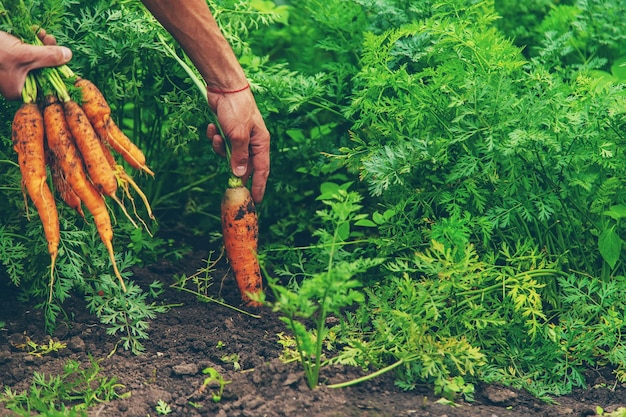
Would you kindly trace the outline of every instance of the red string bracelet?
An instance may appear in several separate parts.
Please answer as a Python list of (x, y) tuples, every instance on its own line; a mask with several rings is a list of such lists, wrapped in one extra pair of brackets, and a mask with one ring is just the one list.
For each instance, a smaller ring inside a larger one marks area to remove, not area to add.
[(214, 88), (208, 87), (207, 86), (207, 91), (211, 93), (218, 94), (231, 94), (241, 92), (249, 88), (250, 88), (250, 84), (248, 83), (243, 87), (239, 89), (233, 90), (222, 90)]

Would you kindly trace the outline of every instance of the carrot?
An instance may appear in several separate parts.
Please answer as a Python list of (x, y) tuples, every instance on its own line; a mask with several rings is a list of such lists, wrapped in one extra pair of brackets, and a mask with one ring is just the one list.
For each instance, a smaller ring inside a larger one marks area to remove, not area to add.
[(95, 84), (86, 79), (78, 77), (74, 85), (80, 88), (82, 95), (82, 107), (86, 115), (101, 139), (107, 143), (127, 161), (133, 168), (142, 170), (151, 175), (155, 174), (147, 167), (145, 155), (123, 132), (117, 125), (110, 116), (111, 110), (105, 98)]
[(126, 287), (122, 277), (117, 267), (114, 250), (112, 244), (113, 234), (110, 217), (108, 213), (106, 205), (103, 198), (91, 184), (91, 183), (85, 180), (85, 187), (82, 191), (83, 201), (85, 205), (91, 214), (101, 239), (107, 249), (114, 272), (124, 292), (126, 292)]
[[(70, 135), (69, 131), (65, 122), (62, 108), (58, 103), (55, 96), (48, 95), (45, 100), (43, 114), (45, 136), (47, 140), (48, 147), (50, 147), (50, 143), (54, 144), (58, 143), (60, 135)], [(81, 200), (71, 187), (67, 179), (67, 173), (63, 169), (59, 157), (50, 149), (47, 153), (52, 176), (53, 183), (65, 203), (76, 211), (84, 218), (84, 213), (81, 206)], [(57, 105), (49, 105), (55, 103)]]
[(258, 239), (258, 220), (254, 203), (247, 188), (242, 185), (240, 178), (234, 178), (229, 181), (229, 186), (223, 196), (221, 207), (221, 220), (225, 250), (236, 280), (245, 305), (257, 307), (262, 304), (252, 300), (249, 295), (262, 293), (262, 279), (257, 257)]
[[(51, 171), (53, 183), (61, 198), (67, 205), (79, 213), (81, 217), (85, 218), (80, 199), (68, 183), (66, 174), (61, 167), (58, 158), (51, 152), (47, 152), (48, 161), (48, 165)], [(44, 121), (46, 117), (44, 109)]]
[(115, 197), (115, 193), (117, 188), (117, 183), (114, 174), (106, 160), (105, 156), (100, 145), (98, 137), (92, 126), (81, 107), (74, 100), (68, 100), (63, 103), (64, 110), (67, 123), (79, 149), (86, 166), (90, 178), (93, 183), (100, 192), (108, 196)]
[(112, 119), (109, 119), (105, 125), (102, 128), (98, 127), (95, 128), (100, 138), (109, 145), (117, 152), (121, 155), (128, 164), (134, 168), (145, 172), (154, 177), (154, 173), (146, 164), (146, 159), (143, 153), (123, 132)]
[(103, 197), (88, 179), (86, 172), (63, 111), (63, 106), (54, 99), (46, 106), (49, 116), (46, 127), (48, 134), (48, 146), (57, 159), (61, 168), (66, 175), (67, 181), (91, 214), (101, 239), (107, 250), (116, 276), (120, 282), (122, 289), (126, 291), (125, 285), (116, 264), (112, 243), (113, 237), (111, 222)]
[(35, 206), (42, 222), (49, 253), (51, 258), (50, 297), (51, 302), (54, 281), (54, 271), (60, 240), (60, 228), (58, 215), (54, 198), (47, 183), (46, 161), (44, 147), (44, 121), (42, 113), (38, 106), (32, 101), (25, 101), (15, 114), (12, 125), (12, 140), (14, 149), (18, 155), (18, 161), (22, 177), (22, 182)]
[(102, 128), (110, 118), (111, 110), (106, 100), (96, 85), (87, 79), (77, 77), (74, 85), (80, 89), (82, 94), (82, 106), (88, 118), (94, 127)]

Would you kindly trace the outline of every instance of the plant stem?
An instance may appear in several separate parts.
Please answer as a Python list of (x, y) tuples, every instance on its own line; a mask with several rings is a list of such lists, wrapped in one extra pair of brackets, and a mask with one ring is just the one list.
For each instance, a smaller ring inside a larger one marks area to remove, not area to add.
[(66, 102), (70, 101), (70, 97), (66, 86), (59, 73), (56, 69), (52, 68), (48, 68), (41, 74), (45, 74), (45, 78), (52, 86), (56, 92), (57, 95), (62, 102)]
[(195, 295), (199, 298), (205, 301), (212, 302), (224, 307), (229, 308), (237, 312), (250, 316), (250, 317), (260, 319), (261, 316), (248, 312), (214, 298), (207, 296), (180, 286), (172, 285), (173, 288), (190, 293)]
[(390, 365), (377, 371), (362, 377), (348, 381), (340, 383), (328, 385), (325, 387), (332, 388), (342, 388), (358, 384), (374, 378), (394, 369), (404, 363), (409, 362), (415, 359), (415, 357), (411, 357), (407, 359), (402, 358)]
[(176, 52), (166, 41), (160, 33), (158, 38), (168, 54), (179, 63), (179, 64), (191, 79), (194, 84), (198, 89), (204, 98), (207, 99), (208, 93), (206, 87), (204, 83), (201, 79), (194, 71), (184, 60), (180, 58)]
[(327, 277), (326, 287), (320, 301), (320, 313), (316, 320), (317, 322), (317, 329), (315, 351), (315, 361), (311, 380), (309, 380), (309, 387), (312, 389), (318, 385), (321, 366), (322, 349), (325, 330), (326, 317), (327, 313), (326, 308), (327, 303), (326, 301), (331, 285), (331, 275), (334, 263), (334, 257), (338, 236), (338, 225), (334, 232), (332, 241), (330, 245), (329, 259), (326, 273)]
[(266, 252), (283, 251), (292, 251), (301, 250), (318, 249), (333, 246), (357, 244), (362, 243), (368, 243), (372, 241), (368, 239), (360, 239), (358, 240), (340, 242), (336, 242), (325, 244), (320, 244), (314, 245), (293, 247), (289, 247), (269, 248), (264, 251)]
[(35, 79), (33, 75), (29, 73), (26, 78), (24, 87), (22, 91), (22, 96), (24, 103), (35, 103), (37, 96), (37, 87)]

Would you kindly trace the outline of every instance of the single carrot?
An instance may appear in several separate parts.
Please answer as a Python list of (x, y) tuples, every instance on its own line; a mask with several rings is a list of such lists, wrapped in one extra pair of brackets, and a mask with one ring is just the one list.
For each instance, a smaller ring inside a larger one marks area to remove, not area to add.
[(143, 153), (123, 132), (112, 119), (109, 119), (103, 127), (96, 127), (95, 129), (102, 141), (103, 141), (110, 145), (117, 153), (119, 153), (130, 166), (136, 169), (141, 170), (154, 177), (154, 173), (146, 164), (146, 159)]
[(74, 85), (81, 90), (82, 99), (81, 103), (86, 115), (94, 127), (102, 128), (110, 118), (111, 110), (106, 100), (96, 85), (89, 80), (79, 77), (77, 77)]
[(108, 213), (106, 205), (103, 198), (91, 184), (86, 180), (85, 185), (83, 201), (91, 214), (101, 239), (105, 246), (109, 255), (110, 259), (115, 275), (120, 283), (122, 290), (126, 293), (126, 287), (122, 276), (117, 266), (115, 258), (115, 254), (112, 243), (113, 239), (113, 234), (110, 217)]
[[(50, 168), (53, 183), (61, 198), (67, 205), (79, 213), (81, 217), (85, 218), (80, 199), (68, 183), (66, 174), (61, 167), (58, 158), (51, 152), (47, 152), (48, 165)], [(44, 109), (44, 122), (46, 118)]]
[[(56, 97), (49, 95), (45, 99), (43, 112), (45, 136), (49, 149), (51, 142), (54, 146), (60, 141), (59, 136), (70, 135), (69, 131), (65, 122), (62, 106), (57, 101)], [(61, 165), (60, 159), (52, 149), (47, 152), (48, 160), (48, 165), (50, 166), (53, 182), (63, 201), (69, 206), (78, 212), (84, 219), (84, 213), (81, 206), (81, 201), (79, 196), (74, 191), (67, 180), (67, 174)]]
[(25, 102), (15, 113), (12, 125), (12, 140), (14, 149), (18, 155), (18, 162), (22, 177), (22, 183), (35, 206), (43, 225), (44, 232), (48, 245), (48, 249), (51, 259), (50, 294), (49, 300), (51, 301), (54, 282), (54, 271), (60, 240), (60, 228), (58, 214), (54, 198), (47, 183), (46, 160), (44, 146), (44, 121), (42, 113), (37, 104), (33, 101)]
[(258, 220), (255, 206), (248, 189), (243, 185), (240, 178), (230, 178), (229, 185), (224, 194), (221, 205), (221, 216), (222, 228), (225, 250), (236, 279), (244, 303), (249, 306), (258, 307), (262, 304), (249, 298), (251, 294), (258, 294), (262, 292), (262, 278), (257, 257), (258, 241)]
[(67, 121), (61, 104), (52, 99), (46, 108), (49, 114), (49, 123), (55, 125), (46, 130), (50, 132), (47, 137), (49, 149), (53, 152), (66, 176), (69, 184), (91, 214), (101, 239), (107, 250), (116, 276), (120, 282), (122, 289), (126, 291), (123, 279), (117, 267), (112, 243), (113, 237), (111, 222), (104, 199), (87, 177), (84, 166)]
[(78, 77), (74, 84), (75, 86), (80, 88), (82, 95), (82, 107), (89, 120), (101, 139), (107, 143), (127, 161), (133, 168), (142, 170), (154, 177), (154, 173), (147, 167), (145, 155), (123, 132), (111, 117), (111, 109), (103, 95), (94, 83), (87, 79)]
[(73, 100), (63, 102), (64, 110), (67, 123), (79, 149), (91, 180), (96, 187), (101, 193), (114, 198), (117, 187), (116, 177), (107, 162), (100, 145), (100, 141), (90, 122), (86, 116), (82, 108)]

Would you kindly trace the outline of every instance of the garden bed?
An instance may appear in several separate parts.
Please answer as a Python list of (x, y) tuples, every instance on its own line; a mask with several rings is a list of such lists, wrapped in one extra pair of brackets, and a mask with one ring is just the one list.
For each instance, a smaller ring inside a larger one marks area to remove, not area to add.
[[(88, 313), (80, 297), (65, 303), (67, 317), (60, 321), (53, 338), (68, 345), (64, 348), (39, 358), (16, 347), (26, 336), (39, 343), (46, 342), (41, 311), (33, 308), (33, 304), (18, 302), (16, 289), (5, 280), (0, 286), (0, 321), (5, 321), (5, 328), (0, 331), (0, 381), (15, 391), (27, 391), (35, 371), (51, 375), (60, 374), (68, 360), (72, 359), (88, 367), (90, 355), (100, 361), (100, 374), (116, 380), (124, 386), (117, 389), (117, 393), (130, 395), (91, 407), (89, 413), (93, 416), (156, 416), (159, 401), (167, 403), (171, 409), (170, 416), (422, 416), (587, 416), (596, 414), (598, 405), (607, 413), (626, 405), (626, 388), (621, 384), (615, 384), (609, 371), (593, 370), (588, 371), (589, 388), (555, 399), (556, 404), (549, 404), (522, 392), (499, 386), (476, 386), (475, 402), (456, 401), (456, 406), (442, 403), (427, 386), (406, 392), (395, 386), (392, 373), (355, 386), (339, 389), (320, 387), (314, 390), (308, 389), (298, 362), (285, 363), (279, 359), (281, 352), (277, 334), (285, 331), (285, 327), (271, 311), (260, 310), (261, 319), (254, 318), (215, 304), (199, 301), (193, 295), (169, 288), (175, 274), (192, 274), (204, 265), (207, 253), (196, 250), (191, 256), (178, 263), (163, 262), (135, 270), (133, 279), (143, 287), (158, 279), (167, 284), (160, 302), (177, 305), (151, 322), (145, 353), (137, 356), (118, 347), (114, 354), (117, 338), (106, 334), (106, 327)], [(321, 381), (331, 383), (346, 381), (364, 375), (358, 368), (329, 367), (323, 370)], [(211, 383), (203, 392), (197, 392), (206, 376), (202, 371), (211, 367), (228, 382), (218, 403), (211, 397), (219, 388)], [(236, 305), (240, 297), (231, 278), (210, 287), (227, 302)], [(0, 416), (15, 415), (2, 407)]]

